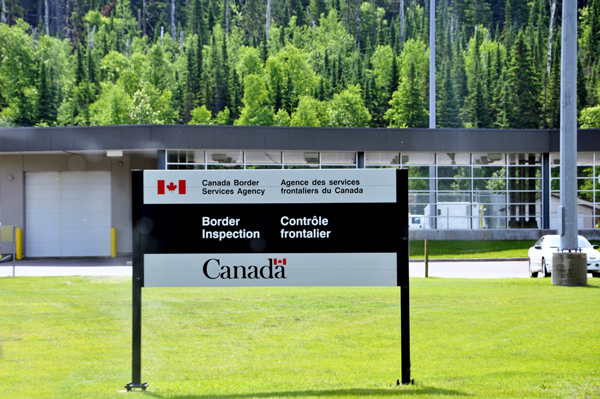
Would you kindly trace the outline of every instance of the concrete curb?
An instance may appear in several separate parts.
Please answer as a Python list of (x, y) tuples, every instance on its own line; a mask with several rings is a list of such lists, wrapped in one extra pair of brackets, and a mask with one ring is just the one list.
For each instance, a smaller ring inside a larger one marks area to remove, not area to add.
[[(430, 258), (428, 262), (473, 262), (496, 261), (526, 261), (530, 259), (527, 257), (520, 257), (518, 258), (441, 258), (443, 259), (437, 258)], [(424, 262), (424, 259), (409, 259), (410, 262)]]

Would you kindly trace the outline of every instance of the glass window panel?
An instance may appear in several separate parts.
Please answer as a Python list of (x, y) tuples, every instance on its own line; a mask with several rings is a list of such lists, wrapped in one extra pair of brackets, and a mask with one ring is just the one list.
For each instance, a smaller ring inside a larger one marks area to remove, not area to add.
[(432, 167), (424, 166), (409, 166), (408, 168), (408, 172), (409, 178), (413, 177), (414, 178), (430, 177), (430, 172)]
[(230, 164), (209, 164), (208, 166), (207, 164), (207, 169), (214, 170), (222, 170), (239, 169), (243, 169), (244, 167), (241, 163), (240, 165)]
[(401, 161), (403, 165), (435, 165), (435, 153), (402, 153), (401, 156)]
[(443, 178), (467, 178), (471, 176), (471, 167), (467, 166), (438, 166), (438, 177)]
[(471, 165), (470, 158), (470, 153), (437, 153), (437, 165)]
[(285, 165), (284, 168), (287, 169), (318, 169), (319, 167), (319, 165)]
[(470, 190), (470, 186), (471, 180), (469, 179), (438, 179), (438, 190), (456, 190), (465, 191)]
[(168, 164), (166, 169), (173, 170), (202, 170), (204, 169), (204, 165), (184, 164)]
[(431, 202), (432, 196), (432, 194), (426, 193), (422, 193), (409, 191), (409, 205), (412, 204), (416, 204), (427, 205)]
[(246, 154), (246, 164), (282, 164), (282, 152), (257, 151), (246, 151), (245, 156)]
[(331, 164), (352, 165), (356, 164), (356, 152), (321, 152), (321, 164), (326, 164), (333, 165)]
[(250, 170), (263, 169), (282, 169), (282, 165), (246, 165), (246, 169)]
[(508, 161), (509, 165), (537, 165), (541, 164), (541, 154), (537, 153), (512, 153), (508, 155)]
[(473, 170), (473, 176), (476, 177), (500, 178), (504, 178), (506, 174), (506, 170), (505, 167), (485, 166), (478, 167), (474, 165)]
[(473, 165), (504, 165), (506, 158), (505, 154), (501, 153), (473, 153)]
[(243, 152), (239, 151), (209, 151), (208, 153), (207, 162), (210, 164), (243, 164)]
[[(578, 191), (577, 194), (577, 198), (584, 201), (589, 202), (594, 202), (594, 192), (592, 191)], [(585, 206), (583, 205), (579, 204), (581, 205), (579, 206)]]
[(366, 168), (369, 169), (394, 169), (399, 168), (399, 166), (385, 165), (378, 165), (380, 166), (374, 165), (366, 165)]
[(178, 161), (178, 151), (170, 150), (168, 151), (167, 152), (167, 162), (170, 163), (177, 163)]
[(284, 162), (286, 165), (291, 164), (319, 164), (319, 152), (284, 152)]
[(578, 152), (577, 155), (577, 165), (592, 165), (594, 160), (594, 153), (592, 152)]
[(584, 177), (593, 178), (594, 174), (594, 167), (592, 166), (578, 166), (577, 169), (577, 177)]
[(577, 189), (580, 190), (593, 190), (595, 185), (595, 179), (593, 178), (578, 178), (577, 181)]
[(413, 190), (417, 191), (430, 190), (430, 184), (431, 180), (429, 179), (409, 179), (408, 183), (409, 189), (409, 190)]
[(323, 165), (322, 164), (321, 169), (356, 169), (356, 165)]
[(438, 202), (471, 202), (471, 193), (469, 192), (465, 193), (455, 192), (438, 192)]
[(524, 178), (541, 177), (541, 167), (537, 166), (510, 166), (507, 171), (509, 178)]
[(506, 190), (506, 180), (502, 179), (474, 179), (473, 182), (473, 190), (485, 190), (498, 191), (502, 191)]
[(368, 165), (391, 165), (391, 164), (395, 165), (400, 164), (400, 153), (382, 152), (365, 152), (365, 164)]
[(560, 153), (550, 153), (550, 161), (551, 165), (560, 165)]
[(486, 228), (491, 229), (506, 229), (507, 227), (507, 221), (506, 217), (485, 217), (488, 227)]

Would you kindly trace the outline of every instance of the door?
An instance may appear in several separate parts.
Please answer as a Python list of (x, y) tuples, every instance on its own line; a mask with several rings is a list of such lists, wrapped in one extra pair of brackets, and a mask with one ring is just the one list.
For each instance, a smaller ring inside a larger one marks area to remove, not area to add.
[(111, 222), (110, 171), (98, 171), (96, 172), (27, 172), (25, 182), (25, 232), (26, 240), (25, 256), (30, 257), (68, 257), (91, 256), (110, 256), (111, 250), (110, 228)]

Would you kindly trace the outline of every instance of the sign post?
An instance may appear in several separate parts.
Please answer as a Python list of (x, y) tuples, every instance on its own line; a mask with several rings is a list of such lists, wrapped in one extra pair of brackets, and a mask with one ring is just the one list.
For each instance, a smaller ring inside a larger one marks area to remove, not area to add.
[(406, 170), (384, 169), (375, 170), (343, 169), (338, 170), (170, 171), (132, 171), (133, 277), (132, 380), (125, 389), (140, 388), (144, 391), (149, 384), (141, 382), (141, 287), (346, 286), (401, 286), (402, 384), (410, 383), (408, 236), (408, 179)]

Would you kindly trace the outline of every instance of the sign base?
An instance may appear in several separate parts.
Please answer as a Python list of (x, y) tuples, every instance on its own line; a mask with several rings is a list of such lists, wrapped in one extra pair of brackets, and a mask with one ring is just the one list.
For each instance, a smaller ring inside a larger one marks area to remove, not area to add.
[(143, 391), (146, 391), (148, 387), (149, 386), (147, 382), (145, 382), (141, 384), (135, 384), (131, 382), (125, 385), (125, 389), (128, 391), (130, 391), (135, 388), (139, 388)]

